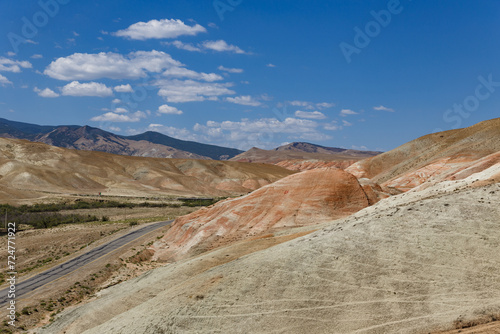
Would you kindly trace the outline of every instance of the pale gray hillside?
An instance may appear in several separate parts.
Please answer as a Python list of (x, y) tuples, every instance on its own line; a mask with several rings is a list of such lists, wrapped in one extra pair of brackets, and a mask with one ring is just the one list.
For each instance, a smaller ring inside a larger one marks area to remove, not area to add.
[(475, 188), (463, 183), (449, 183), (446, 188), (426, 189), (423, 193), (413, 192), (389, 198), (346, 219), (333, 222), (317, 232), (238, 258), (235, 245), (157, 269), (138, 278), (103, 291), (102, 295), (92, 302), (63, 312), (55, 322), (40, 333), (245, 333), (425, 333), (435, 330), (451, 328), (455, 321), (474, 319), (489, 314), (500, 313), (500, 196), (500, 183)]

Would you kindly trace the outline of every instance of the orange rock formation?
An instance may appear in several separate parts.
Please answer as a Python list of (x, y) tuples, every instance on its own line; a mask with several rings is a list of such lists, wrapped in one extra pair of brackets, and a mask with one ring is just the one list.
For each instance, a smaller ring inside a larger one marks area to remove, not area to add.
[(368, 183), (365, 187), (371, 191), (369, 197), (354, 175), (339, 169), (314, 169), (289, 176), (240, 198), (226, 200), (183, 217), (178, 218), (164, 237), (154, 245), (156, 252), (155, 257), (161, 260), (173, 260), (228, 244), (235, 241), (268, 233), (272, 233), (284, 228), (297, 227), (316, 224), (346, 216), (358, 211), (377, 201), (379, 197)]

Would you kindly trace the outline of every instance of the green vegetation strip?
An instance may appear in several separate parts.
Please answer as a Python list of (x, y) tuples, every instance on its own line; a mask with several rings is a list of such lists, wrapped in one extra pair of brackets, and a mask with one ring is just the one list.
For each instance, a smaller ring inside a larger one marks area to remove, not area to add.
[(153, 203), (149, 202), (135, 203), (126, 203), (122, 202), (101, 200), (91, 201), (78, 200), (73, 203), (55, 203), (14, 206), (6, 204), (0, 204), (0, 218), (7, 217), (9, 222), (15, 222), (18, 224), (25, 224), (37, 229), (54, 227), (63, 224), (74, 224), (99, 221), (107, 221), (110, 219), (106, 216), (98, 217), (94, 215), (68, 214), (60, 214), (59, 211), (66, 211), (82, 209), (119, 208), (152, 207), (161, 208), (166, 207), (177, 208), (183, 206), (193, 207), (198, 206), (207, 206), (215, 203), (221, 199), (185, 199), (179, 198), (182, 204), (176, 203)]

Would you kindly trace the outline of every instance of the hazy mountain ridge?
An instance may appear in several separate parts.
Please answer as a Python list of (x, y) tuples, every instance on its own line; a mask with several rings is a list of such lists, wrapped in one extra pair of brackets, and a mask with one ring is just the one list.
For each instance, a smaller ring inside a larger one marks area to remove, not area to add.
[(233, 161), (266, 163), (276, 164), (283, 161), (292, 160), (308, 160), (331, 161), (341, 161), (350, 160), (353, 162), (378, 155), (383, 152), (367, 151), (361, 151), (349, 149), (322, 146), (314, 144), (302, 142), (296, 142), (287, 144), (271, 150), (266, 150), (254, 147), (245, 152), (238, 155), (230, 159)]
[(235, 149), (177, 139), (155, 132), (149, 132), (132, 136), (120, 136), (94, 127), (69, 125), (57, 126), (43, 126), (32, 124), (12, 121), (0, 118), (0, 137), (8, 138), (23, 139), (40, 142), (59, 147), (82, 150), (98, 151), (123, 155), (152, 157), (226, 160), (244, 151)]

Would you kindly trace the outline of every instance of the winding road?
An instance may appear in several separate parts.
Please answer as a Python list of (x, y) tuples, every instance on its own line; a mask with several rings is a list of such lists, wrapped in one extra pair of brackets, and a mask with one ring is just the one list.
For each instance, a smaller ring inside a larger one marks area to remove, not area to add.
[[(143, 236), (157, 229), (171, 224), (173, 220), (154, 223), (136, 230), (95, 248), (87, 252), (66, 262), (53, 267), (41, 273), (16, 284), (15, 295), (17, 300), (39, 288), (74, 271), (106, 255)], [(12, 300), (7, 296), (9, 288), (0, 290), (0, 307)]]

